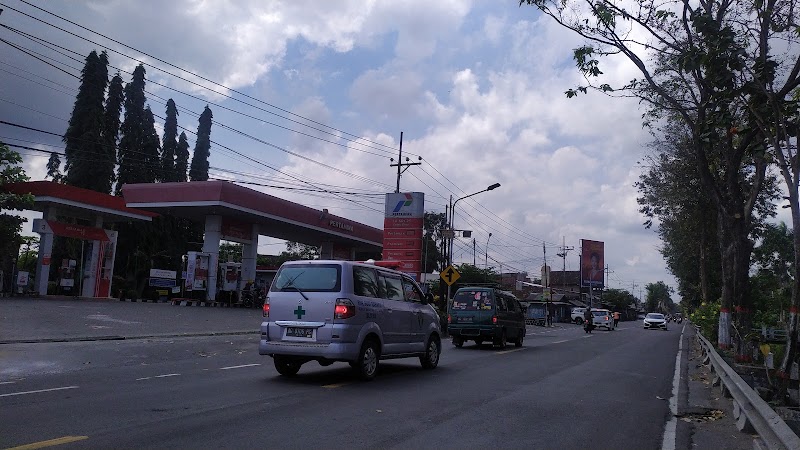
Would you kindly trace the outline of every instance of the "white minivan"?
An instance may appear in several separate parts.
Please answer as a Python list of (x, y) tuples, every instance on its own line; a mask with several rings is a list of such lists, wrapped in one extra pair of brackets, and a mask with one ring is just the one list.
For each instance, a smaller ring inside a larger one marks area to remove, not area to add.
[(423, 368), (432, 369), (438, 365), (441, 348), (441, 333), (438, 314), (412, 278), (404, 273), (370, 264), (350, 261), (315, 260), (286, 262), (279, 269), (272, 283), (263, 307), (259, 354), (273, 357), (275, 368), (283, 376), (295, 376), (304, 362), (316, 361), (325, 367), (337, 361), (348, 362), (364, 380), (370, 380), (376, 375), (379, 360), (393, 358), (418, 357)]

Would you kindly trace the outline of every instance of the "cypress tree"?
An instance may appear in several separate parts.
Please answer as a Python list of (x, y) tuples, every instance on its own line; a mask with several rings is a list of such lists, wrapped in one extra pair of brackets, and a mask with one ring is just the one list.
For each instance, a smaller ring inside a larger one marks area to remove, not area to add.
[(204, 181), (208, 180), (208, 173), (209, 165), (208, 158), (210, 155), (210, 139), (212, 120), (213, 116), (210, 109), (207, 105), (199, 119), (197, 135), (197, 139), (189, 173), (189, 177), (191, 181)]
[(120, 116), (124, 99), (123, 84), (121, 76), (117, 73), (110, 82), (105, 107), (101, 140), (103, 156), (99, 162), (101, 165), (103, 188), (102, 192), (108, 193), (112, 193), (112, 186), (115, 179), (114, 171), (117, 160), (117, 146), (121, 121)]
[(183, 131), (180, 135), (176, 153), (175, 167), (176, 179), (175, 181), (182, 182), (187, 182), (187, 176), (189, 157), (189, 144), (185, 133)]
[(178, 174), (176, 170), (176, 156), (178, 148), (177, 135), (177, 120), (178, 112), (175, 103), (172, 98), (167, 101), (166, 114), (164, 128), (162, 151), (162, 174), (161, 181), (168, 182), (173, 182), (178, 181)]
[(103, 121), (105, 91), (108, 84), (108, 60), (105, 51), (99, 55), (93, 50), (87, 57), (81, 73), (81, 82), (67, 129), (64, 136), (66, 164), (65, 163), (66, 183), (71, 185), (103, 192), (110, 192), (105, 186), (110, 186), (110, 178), (103, 170), (105, 157), (101, 137)]
[(149, 106), (146, 106), (144, 113), (144, 117), (145, 137), (142, 149), (144, 161), (142, 169), (142, 179), (138, 180), (139, 183), (154, 183), (163, 177), (163, 172), (161, 168), (160, 141), (155, 126), (154, 116)]
[(124, 119), (120, 127), (121, 137), (118, 148), (118, 171), (115, 195), (120, 195), (122, 184), (143, 182), (146, 177), (142, 172), (147, 161), (142, 152), (149, 137), (145, 123), (145, 97), (144, 93), (145, 79), (145, 68), (140, 64), (134, 70), (131, 81), (124, 88), (124, 104), (125, 108)]

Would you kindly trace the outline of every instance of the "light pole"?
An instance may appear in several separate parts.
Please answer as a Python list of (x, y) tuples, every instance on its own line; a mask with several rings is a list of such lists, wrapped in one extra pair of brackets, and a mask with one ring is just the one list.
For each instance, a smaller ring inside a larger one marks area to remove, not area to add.
[[(453, 203), (451, 195), (449, 209), (450, 214), (448, 226), (449, 237), (448, 256), (448, 266), (452, 264), (452, 251), (454, 236), (453, 222), (454, 216), (454, 209), (458, 201), (485, 192), (493, 190), (501, 186), (500, 183), (494, 183), (483, 190), (458, 198)], [(448, 285), (447, 299), (450, 300), (450, 286)]]
[(489, 241), (492, 236), (492, 233), (490, 232), (487, 239), (487, 243), (485, 249), (485, 265), (484, 269), (487, 270), (488, 270), (488, 249)]

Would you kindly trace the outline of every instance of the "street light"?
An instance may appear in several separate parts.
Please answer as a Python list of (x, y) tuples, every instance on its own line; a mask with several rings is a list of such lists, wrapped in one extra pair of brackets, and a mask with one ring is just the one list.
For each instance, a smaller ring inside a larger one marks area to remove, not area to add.
[[(448, 249), (448, 266), (452, 264), (452, 251), (454, 236), (453, 223), (454, 213), (454, 209), (456, 205), (460, 200), (471, 197), (478, 194), (489, 191), (493, 190), (501, 186), (500, 183), (495, 183), (482, 190), (456, 199), (454, 203), (451, 194), (450, 199), (450, 203), (449, 208), (450, 216), (448, 225), (449, 239), (450, 239)], [(448, 286), (448, 300), (450, 297), (450, 286)]]

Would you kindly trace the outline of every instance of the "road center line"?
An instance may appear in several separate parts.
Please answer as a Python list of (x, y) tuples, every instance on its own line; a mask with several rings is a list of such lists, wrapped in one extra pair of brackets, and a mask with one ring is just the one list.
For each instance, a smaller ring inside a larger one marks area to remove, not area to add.
[(6, 381), (4, 382), (0, 382), (0, 385), (11, 384), (17, 383), (14, 381)]
[(336, 388), (351, 384), (350, 382), (342, 382), (344, 383), (339, 383), (324, 385), (321, 387), (326, 388), (330, 388), (328, 389)]
[(31, 450), (60, 445), (83, 440), (88, 439), (88, 436), (64, 436), (64, 437), (28, 444), (16, 447), (10, 448), (7, 450)]
[(509, 353), (514, 352), (525, 350), (525, 348), (523, 347), (521, 348), (514, 349), (510, 350), (507, 350), (503, 351), (495, 352), (495, 354), (505, 354)]
[(12, 396), (29, 394), (56, 391), (62, 390), (77, 389), (79, 386), (68, 386), (66, 387), (62, 387), (46, 389), (30, 391), (19, 392), (3, 394), (0, 394), (0, 397), (5, 397)]
[(180, 376), (181, 375), (177, 373), (173, 373), (171, 374), (166, 374), (148, 377), (137, 378), (135, 381), (140, 381), (152, 379), (157, 378), (163, 378), (176, 376)]
[(221, 370), (227, 370), (241, 368), (252, 367), (256, 366), (260, 366), (259, 362), (254, 364), (250, 364), (233, 366), (225, 367), (218, 369)]
[(561, 341), (557, 341), (553, 342), (553, 344), (564, 343), (564, 342), (568, 342), (570, 340), (559, 340)]

